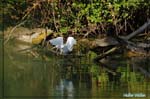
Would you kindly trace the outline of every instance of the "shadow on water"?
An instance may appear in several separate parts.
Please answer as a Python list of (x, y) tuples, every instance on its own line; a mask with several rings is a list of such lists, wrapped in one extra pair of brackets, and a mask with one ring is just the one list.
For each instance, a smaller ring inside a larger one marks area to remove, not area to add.
[[(145, 95), (144, 97), (149, 97), (150, 90), (150, 79), (149, 75), (150, 71), (150, 65), (149, 63), (150, 59), (145, 57), (143, 58), (131, 58), (129, 59), (121, 57), (110, 57), (101, 61), (101, 64), (96, 65), (96, 64), (92, 62), (92, 58), (89, 58), (88, 55), (84, 57), (77, 57), (63, 56), (61, 57), (53, 55), (48, 56), (43, 53), (38, 53), (38, 57), (34, 57), (27, 53), (20, 54), (15, 49), (13, 51), (14, 45), (9, 45), (9, 49), (6, 45), (4, 56), (5, 54), (4, 61), (4, 95), (12, 97), (44, 97), (64, 99), (69, 98), (69, 99), (78, 98), (83, 98), (87, 97), (91, 99), (98, 98), (98, 97), (105, 98), (109, 98), (113, 97), (120, 98), (127, 97), (129, 93), (133, 95), (132, 97), (134, 98), (137, 96), (134, 94), (141, 94)], [(136, 97), (143, 97), (140, 95)]]

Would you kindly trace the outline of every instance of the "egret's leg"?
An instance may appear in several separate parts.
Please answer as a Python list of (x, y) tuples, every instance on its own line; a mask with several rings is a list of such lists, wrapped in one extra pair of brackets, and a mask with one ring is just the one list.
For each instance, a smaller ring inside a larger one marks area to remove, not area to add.
[(59, 48), (55, 47), (53, 47), (52, 50), (56, 49), (56, 52), (58, 52)]
[(60, 54), (63, 54), (63, 49), (60, 49)]
[(52, 50), (56, 48), (57, 47), (52, 47)]

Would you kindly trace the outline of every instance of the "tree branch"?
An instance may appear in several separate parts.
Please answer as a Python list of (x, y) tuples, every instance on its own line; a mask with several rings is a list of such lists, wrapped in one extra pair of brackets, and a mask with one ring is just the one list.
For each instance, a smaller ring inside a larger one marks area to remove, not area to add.
[(124, 38), (124, 39), (128, 40), (132, 38), (143, 31), (147, 28), (150, 28), (150, 19), (148, 19), (148, 21), (138, 29), (127, 36), (122, 38)]

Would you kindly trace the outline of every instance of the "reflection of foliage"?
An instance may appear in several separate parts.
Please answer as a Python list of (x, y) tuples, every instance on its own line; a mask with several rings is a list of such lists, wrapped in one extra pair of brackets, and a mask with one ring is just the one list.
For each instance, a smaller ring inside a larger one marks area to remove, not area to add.
[(90, 68), (90, 72), (92, 72), (93, 76), (95, 76), (99, 75), (99, 67), (94, 65)]
[[(70, 1), (64, 0), (26, 0), (26, 3), (25, 0), (6, 0), (4, 3), (4, 20), (7, 24), (11, 22), (13, 24), (21, 20), (25, 19), (30, 20), (29, 24), (37, 27), (38, 26), (47, 26), (58, 32), (66, 32), (68, 28), (80, 28), (85, 25), (87, 26), (90, 24), (100, 24), (102, 29), (107, 29), (107, 25), (105, 24), (111, 24), (113, 28), (114, 27), (115, 27), (113, 31), (116, 33), (120, 33), (128, 31), (127, 30), (132, 31), (138, 27), (146, 21), (149, 16), (150, 11), (149, 10), (150, 4), (148, 0), (87, 0), (89, 1), (82, 0), (84, 1), (78, 0), (77, 1), (71, 0)], [(106, 31), (101, 31), (104, 32)]]

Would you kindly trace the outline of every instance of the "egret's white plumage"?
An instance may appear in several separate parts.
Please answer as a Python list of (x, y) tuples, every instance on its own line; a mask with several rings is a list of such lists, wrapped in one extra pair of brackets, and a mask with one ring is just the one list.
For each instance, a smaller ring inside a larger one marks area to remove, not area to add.
[(70, 52), (71, 51), (73, 50), (73, 45), (77, 44), (76, 43), (76, 40), (72, 37), (68, 37), (67, 40), (66, 44), (65, 44)]
[(58, 38), (51, 39), (50, 42), (53, 46), (54, 44), (56, 48), (60, 49), (63, 44), (63, 37), (56, 37)]
[(75, 41), (74, 37), (69, 37), (68, 36), (67, 41), (64, 45), (63, 41), (63, 37), (56, 37), (58, 38), (51, 39), (50, 42), (53, 46), (54, 44), (56, 48), (60, 50), (61, 53), (65, 54), (72, 51), (73, 49), (73, 45), (77, 44), (76, 43), (76, 39)]

